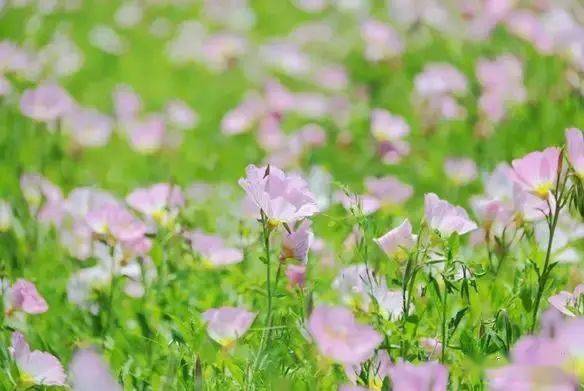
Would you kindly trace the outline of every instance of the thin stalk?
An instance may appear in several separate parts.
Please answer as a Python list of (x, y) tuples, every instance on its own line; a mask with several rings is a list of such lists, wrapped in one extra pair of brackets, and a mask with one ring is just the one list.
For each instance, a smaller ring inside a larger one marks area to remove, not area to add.
[(441, 356), (441, 363), (444, 363), (445, 359), (445, 354), (447, 345), (446, 336), (446, 327), (447, 305), (447, 296), (448, 290), (446, 280), (444, 277), (444, 282), (445, 282), (443, 298), (442, 307), (442, 311), (441, 334), (442, 343)]

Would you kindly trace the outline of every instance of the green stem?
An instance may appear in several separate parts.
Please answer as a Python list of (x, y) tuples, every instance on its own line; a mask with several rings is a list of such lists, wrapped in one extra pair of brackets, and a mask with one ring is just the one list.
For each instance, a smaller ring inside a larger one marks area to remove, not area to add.
[(448, 290), (446, 280), (444, 277), (444, 282), (445, 282), (443, 298), (442, 307), (442, 311), (441, 334), (442, 340), (441, 359), (441, 363), (444, 363), (445, 359), (445, 354), (447, 345), (446, 336), (446, 327), (447, 305), (447, 298)]

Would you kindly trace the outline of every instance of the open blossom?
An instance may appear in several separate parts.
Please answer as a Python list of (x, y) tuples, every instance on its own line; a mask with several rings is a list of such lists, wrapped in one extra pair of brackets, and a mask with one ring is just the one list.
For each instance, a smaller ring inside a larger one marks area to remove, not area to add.
[(245, 191), (249, 200), (257, 207), (259, 216), (259, 210), (263, 211), (271, 225), (277, 225), (281, 223), (292, 223), (306, 217), (312, 216), (319, 211), (315, 199), (306, 182), (299, 175), (288, 175), (281, 170), (274, 166), (263, 167), (259, 168), (254, 165), (249, 165), (246, 169), (246, 178), (239, 179), (239, 184)]
[(117, 204), (112, 203), (92, 210), (87, 213), (86, 218), (87, 223), (94, 233), (104, 235), (110, 234), (116, 239), (122, 241), (133, 241), (142, 238), (146, 232), (146, 225), (142, 222), (134, 217), (127, 209)]
[(77, 108), (65, 116), (63, 123), (64, 128), (72, 137), (76, 144), (85, 147), (98, 147), (106, 145), (111, 135), (113, 128), (113, 122), (110, 117), (94, 109), (86, 108)]
[(244, 309), (235, 307), (222, 307), (207, 310), (203, 314), (203, 318), (207, 324), (207, 331), (210, 337), (221, 345), (226, 346), (230, 345), (246, 333), (256, 317), (256, 313), (248, 311)]
[(476, 164), (472, 159), (464, 158), (447, 158), (444, 163), (444, 170), (448, 178), (456, 184), (464, 185), (471, 182), (477, 178), (477, 168)]
[(413, 187), (402, 182), (394, 176), (387, 176), (379, 178), (369, 177), (365, 179), (365, 185), (368, 194), (369, 194), (378, 200), (381, 207), (389, 207), (402, 205), (404, 203), (413, 195)]
[(412, 233), (412, 227), (408, 219), (405, 219), (399, 226), (391, 230), (382, 236), (374, 240), (388, 257), (392, 257), (404, 252), (409, 251), (416, 243), (417, 236)]
[(6, 311), (9, 314), (15, 311), (21, 311), (28, 314), (38, 314), (46, 312), (48, 309), (48, 304), (38, 291), (33, 283), (23, 279), (18, 279), (8, 290), (5, 298), (7, 306)]
[(135, 151), (147, 154), (152, 153), (160, 149), (163, 144), (166, 132), (166, 128), (164, 120), (160, 115), (151, 115), (142, 120), (133, 120), (126, 125), (126, 129), (128, 133), (131, 146)]
[(187, 237), (190, 241), (192, 249), (203, 257), (203, 261), (209, 263), (214, 266), (222, 266), (234, 264), (243, 261), (243, 252), (239, 249), (227, 246), (222, 238), (218, 236), (206, 234), (200, 231), (195, 231), (187, 235)]
[(308, 251), (314, 235), (310, 229), (310, 222), (305, 219), (296, 230), (283, 236), (282, 243), (282, 250), (280, 258), (283, 260), (291, 258), (305, 263), (307, 261)]
[(557, 294), (552, 296), (548, 298), (549, 303), (559, 311), (564, 314), (568, 316), (575, 317), (574, 310), (578, 308), (579, 304), (583, 303), (584, 299), (584, 284), (581, 284), (576, 287), (572, 293), (566, 291), (562, 291)]
[(416, 365), (406, 362), (400, 361), (390, 368), (390, 376), (392, 383), (392, 389), (396, 391), (446, 391), (448, 383), (448, 369), (444, 366), (437, 362), (432, 361)]
[(404, 45), (401, 39), (395, 30), (391, 26), (376, 20), (370, 19), (361, 24), (361, 35), (365, 43), (365, 58), (370, 61), (375, 62), (395, 57), (401, 54), (404, 49)]
[(180, 130), (185, 130), (194, 128), (197, 124), (199, 119), (197, 113), (181, 100), (173, 100), (167, 103), (166, 110), (166, 114), (169, 125)]
[(371, 113), (371, 132), (377, 141), (394, 141), (402, 139), (405, 136), (410, 133), (410, 127), (403, 117), (391, 114), (389, 111), (382, 109), (374, 109)]
[(529, 192), (543, 199), (547, 198), (550, 190), (552, 190), (556, 183), (558, 175), (558, 168), (560, 153), (560, 149), (556, 147), (549, 147), (542, 151), (536, 151), (529, 153), (523, 157), (512, 161), (513, 173), (512, 179), (525, 191)]
[(178, 214), (178, 210), (184, 203), (184, 197), (179, 187), (164, 183), (159, 183), (146, 188), (140, 188), (135, 190), (126, 197), (126, 201), (130, 207), (152, 218), (156, 221), (164, 225), (174, 218)]
[(62, 365), (56, 357), (48, 353), (36, 350), (32, 351), (21, 333), (15, 331), (12, 335), (12, 345), (10, 349), (12, 355), (18, 367), (21, 377), (21, 382), (29, 387), (33, 385), (60, 386), (65, 385), (66, 377)]
[(76, 350), (69, 366), (69, 380), (74, 391), (121, 391), (122, 387), (117, 382), (112, 375), (107, 364), (99, 354), (92, 349), (88, 348)]
[(356, 321), (350, 310), (342, 307), (333, 307), (325, 305), (320, 305), (314, 309), (308, 322), (308, 328), (320, 352), (325, 356), (343, 364), (358, 364), (370, 358), (373, 354), (378, 345), (382, 342), (383, 337), (370, 326), (361, 324)]
[(355, 305), (365, 311), (368, 310), (373, 292), (378, 284), (371, 271), (365, 264), (358, 264), (349, 266), (341, 270), (333, 282), (332, 287), (338, 291), (344, 303), (348, 305)]
[(142, 102), (140, 96), (132, 90), (132, 88), (126, 85), (119, 85), (114, 89), (113, 96), (115, 113), (118, 120), (123, 121), (134, 120), (141, 110), (142, 108)]
[(435, 193), (429, 193), (425, 195), (425, 218), (431, 229), (439, 231), (443, 236), (449, 236), (455, 232), (462, 235), (471, 231), (477, 228), (476, 223), (471, 220), (465, 210), (458, 206), (454, 206), (447, 202), (441, 199)]
[(20, 108), (23, 114), (37, 121), (49, 122), (59, 119), (73, 107), (73, 100), (65, 90), (56, 84), (50, 83), (40, 84), (36, 89), (29, 89), (24, 92), (21, 98), (20, 104)]
[(582, 130), (575, 128), (571, 128), (566, 131), (566, 140), (567, 156), (569, 161), (577, 175), (584, 180), (584, 133)]

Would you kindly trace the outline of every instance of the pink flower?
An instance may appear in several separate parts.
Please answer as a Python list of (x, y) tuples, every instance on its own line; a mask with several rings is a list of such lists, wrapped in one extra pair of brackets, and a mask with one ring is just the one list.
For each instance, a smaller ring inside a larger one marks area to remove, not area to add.
[(135, 190), (126, 197), (126, 201), (129, 206), (147, 216), (151, 217), (156, 221), (164, 225), (176, 217), (178, 210), (184, 203), (184, 197), (179, 187), (164, 183), (159, 183), (146, 188), (140, 188)]
[(107, 364), (99, 354), (92, 349), (79, 349), (74, 354), (71, 362), (69, 365), (69, 380), (74, 391), (121, 391), (122, 387), (117, 382), (111, 374)]
[(578, 306), (584, 299), (584, 284), (581, 284), (576, 287), (572, 293), (566, 291), (562, 291), (555, 295), (551, 296), (548, 300), (550, 304), (563, 314), (571, 317), (575, 317), (574, 309), (578, 310)]
[(547, 198), (549, 193), (554, 187), (556, 183), (558, 175), (558, 168), (560, 153), (560, 149), (556, 147), (549, 147), (542, 151), (538, 151), (532, 152), (519, 159), (512, 160), (513, 174), (512, 179), (525, 191), (529, 192), (543, 199)]
[(258, 209), (258, 216), (260, 209), (266, 216), (270, 224), (275, 226), (281, 223), (292, 223), (306, 217), (312, 216), (319, 211), (316, 201), (307, 184), (300, 176), (286, 174), (275, 166), (271, 166), (259, 168), (254, 165), (249, 165), (246, 169), (246, 178), (239, 179), (239, 184), (245, 191), (249, 199)]
[(199, 119), (197, 113), (187, 105), (184, 101), (180, 100), (171, 100), (166, 106), (166, 114), (169, 124), (174, 127), (180, 130), (185, 130), (194, 128), (196, 126)]
[[(389, 377), (390, 371), (393, 364), (387, 350), (379, 350), (375, 355), (368, 368), (367, 377), (369, 381), (368, 385), (371, 387), (364, 390), (374, 389), (375, 390), (381, 390), (384, 381), (386, 377)], [(349, 365), (345, 366), (345, 373), (351, 382), (356, 383), (361, 373), (366, 368), (362, 368), (359, 364), (355, 365)]]
[(476, 223), (471, 220), (465, 210), (458, 206), (454, 206), (443, 200), (433, 193), (429, 193), (425, 195), (425, 218), (431, 229), (439, 231), (443, 235), (447, 237), (456, 232), (460, 235), (467, 233), (477, 228)]
[(49, 122), (54, 121), (60, 118), (73, 108), (73, 100), (66, 91), (56, 84), (48, 83), (40, 84), (36, 89), (27, 89), (23, 94), (20, 101), (20, 107), (23, 114), (37, 121)]
[(142, 238), (146, 232), (146, 225), (130, 214), (125, 208), (117, 204), (110, 203), (99, 208), (93, 209), (88, 212), (85, 219), (90, 228), (97, 234), (105, 235), (110, 234), (116, 239), (122, 241), (132, 241)]
[(468, 83), (466, 78), (458, 69), (447, 63), (431, 63), (425, 66), (424, 70), (421, 74), (417, 75), (414, 81), (415, 85), (415, 90), (418, 95), (422, 97), (433, 97), (454, 94), (460, 94), (466, 92)]
[(463, 185), (471, 182), (477, 178), (477, 168), (476, 164), (472, 159), (466, 158), (447, 158), (444, 163), (444, 170), (448, 178), (452, 180), (455, 184), (459, 185)]
[(365, 186), (369, 194), (378, 199), (382, 207), (385, 206), (391, 207), (401, 205), (407, 201), (413, 195), (413, 187), (402, 182), (394, 176), (386, 176), (385, 177), (377, 178), (369, 177), (365, 179)]
[(568, 158), (569, 161), (577, 175), (584, 180), (584, 133), (579, 129), (575, 128), (571, 128), (566, 130), (566, 146)]
[(234, 135), (243, 133), (249, 131), (251, 128), (259, 119), (264, 114), (265, 104), (260, 95), (256, 92), (251, 92), (246, 95), (241, 103), (235, 108), (225, 114), (221, 122), (221, 130), (224, 135)]
[(127, 121), (135, 119), (141, 110), (142, 104), (140, 96), (131, 89), (131, 87), (124, 85), (118, 85), (113, 92), (113, 97), (116, 116), (120, 121)]
[(390, 369), (390, 375), (392, 383), (392, 389), (395, 391), (446, 391), (448, 383), (448, 369), (444, 366), (436, 362), (432, 361), (416, 365), (406, 362), (400, 361)]
[(416, 243), (417, 236), (412, 234), (412, 227), (408, 219), (405, 219), (399, 226), (391, 230), (382, 236), (374, 240), (382, 250), (389, 258), (399, 254), (398, 258), (402, 258), (401, 253), (409, 251)]
[(203, 318), (207, 324), (207, 331), (210, 337), (221, 345), (226, 346), (230, 345), (246, 333), (256, 317), (256, 313), (250, 312), (244, 309), (235, 307), (220, 307), (222, 308), (209, 309), (203, 313)]
[(10, 288), (8, 293), (9, 301), (9, 306), (6, 313), (10, 313), (14, 311), (21, 311), (30, 314), (38, 314), (46, 312), (48, 309), (47, 303), (37, 290), (34, 284), (24, 279), (18, 279)]
[(10, 351), (17, 365), (23, 382), (30, 385), (64, 386), (66, 377), (62, 365), (56, 357), (48, 353), (36, 350), (32, 352), (22, 333), (17, 332), (12, 333), (12, 345)]
[(435, 338), (423, 338), (420, 343), (421, 343), (422, 348), (428, 353), (429, 357), (429, 359), (436, 359), (441, 355), (442, 349), (442, 343), (438, 340)]
[(379, 199), (373, 196), (367, 194), (361, 195), (348, 195), (344, 192), (340, 191), (334, 194), (334, 198), (340, 202), (345, 209), (349, 210), (354, 209), (358, 209), (365, 215), (369, 215), (375, 212), (379, 209), (381, 205)]
[(573, 391), (577, 389), (577, 380), (559, 368), (547, 366), (536, 366), (516, 364), (511, 364), (500, 368), (487, 371), (489, 389), (493, 391), (505, 391), (509, 390), (528, 391), (537, 389), (559, 391)]
[(395, 30), (390, 26), (379, 21), (371, 19), (369, 19), (361, 24), (361, 36), (365, 43), (365, 57), (368, 61), (376, 62), (398, 56), (404, 51), (404, 45), (401, 39)]
[(305, 285), (306, 275), (306, 265), (302, 264), (298, 265), (292, 264), (288, 264), (285, 273), (291, 287), (302, 287)]
[(367, 311), (371, 301), (371, 297), (378, 284), (369, 268), (364, 264), (359, 264), (346, 267), (340, 271), (338, 275), (333, 282), (332, 286), (340, 295), (342, 301), (348, 305), (355, 305), (362, 310)]
[(202, 231), (196, 231), (186, 235), (188, 236), (193, 250), (198, 253), (203, 257), (203, 260), (214, 266), (224, 266), (238, 263), (243, 261), (243, 252), (239, 249), (226, 246), (223, 239), (218, 236), (204, 234)]
[(106, 145), (111, 135), (113, 128), (113, 123), (110, 117), (101, 113), (95, 109), (83, 108), (77, 108), (67, 114), (64, 118), (63, 126), (72, 137), (78, 145), (86, 147), (100, 147)]
[(137, 120), (132, 121), (126, 125), (132, 147), (135, 151), (146, 154), (155, 152), (161, 148), (163, 144), (166, 131), (166, 127), (163, 118), (158, 115), (151, 115), (141, 121)]
[(304, 263), (306, 262), (310, 245), (314, 235), (310, 229), (310, 223), (308, 220), (304, 220), (296, 230), (291, 233), (284, 235), (282, 241), (282, 251), (280, 257), (281, 261), (292, 258)]
[(403, 117), (391, 114), (389, 111), (382, 109), (374, 109), (371, 113), (371, 132), (377, 141), (393, 141), (398, 140), (410, 133), (410, 127)]
[(332, 307), (325, 305), (320, 305), (314, 309), (308, 322), (308, 328), (320, 352), (325, 356), (343, 364), (358, 364), (371, 358), (378, 345), (382, 342), (383, 338), (379, 333), (369, 326), (357, 323), (352, 313), (348, 309), (341, 307)]

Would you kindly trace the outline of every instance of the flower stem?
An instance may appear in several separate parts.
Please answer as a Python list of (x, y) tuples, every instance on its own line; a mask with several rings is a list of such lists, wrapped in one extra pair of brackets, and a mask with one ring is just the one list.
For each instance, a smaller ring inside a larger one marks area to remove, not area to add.
[(441, 337), (442, 341), (441, 358), (441, 363), (444, 363), (445, 359), (445, 355), (447, 343), (446, 338), (446, 327), (447, 305), (447, 299), (448, 289), (445, 277), (444, 279), (445, 284), (443, 296), (442, 307)]

